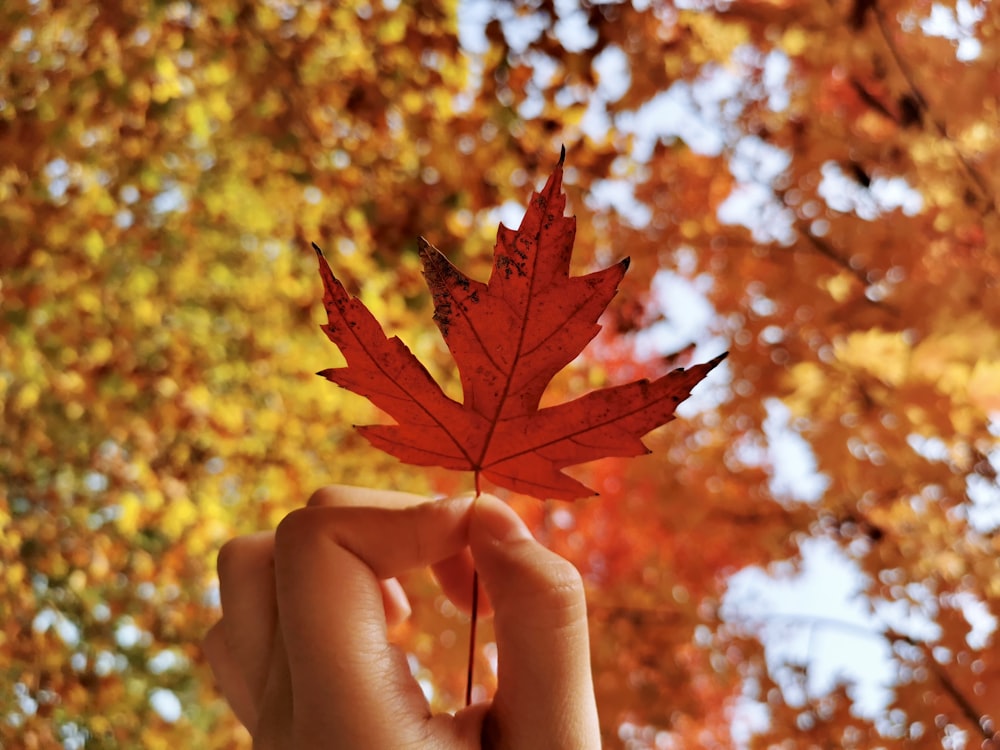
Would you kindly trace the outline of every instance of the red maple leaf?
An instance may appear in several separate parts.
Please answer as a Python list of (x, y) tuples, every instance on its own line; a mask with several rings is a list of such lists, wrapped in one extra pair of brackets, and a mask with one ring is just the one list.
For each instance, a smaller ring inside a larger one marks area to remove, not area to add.
[(595, 493), (560, 469), (607, 456), (633, 456), (650, 452), (639, 438), (649, 431), (674, 419), (674, 409), (726, 355), (686, 369), (679, 368), (655, 380), (643, 380), (595, 391), (567, 403), (539, 409), (542, 393), (555, 374), (579, 354), (601, 327), (596, 322), (609, 303), (629, 265), (628, 257), (612, 267), (583, 276), (569, 277), (569, 266), (575, 235), (575, 217), (564, 216), (566, 198), (561, 189), (564, 154), (540, 193), (535, 193), (518, 230), (499, 227), (491, 276), (487, 284), (469, 278), (421, 237), (418, 249), (435, 307), (434, 319), (459, 368), (464, 397), (463, 404), (451, 399), (398, 337), (388, 338), (377, 320), (359, 299), (348, 295), (317, 246), (328, 323), (321, 327), (343, 353), (348, 366), (320, 371), (325, 378), (365, 397), (398, 422), (357, 428), (373, 445), (408, 463), (474, 471), (478, 491), (480, 476), (504, 488), (542, 498), (573, 499)]

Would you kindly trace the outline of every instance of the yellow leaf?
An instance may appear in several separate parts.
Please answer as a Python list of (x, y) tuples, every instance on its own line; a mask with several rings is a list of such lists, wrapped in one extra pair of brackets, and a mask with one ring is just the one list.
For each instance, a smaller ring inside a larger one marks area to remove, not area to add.
[(232, 76), (232, 72), (229, 66), (223, 62), (213, 62), (205, 67), (202, 74), (205, 83), (211, 86), (218, 86), (228, 81)]
[(160, 530), (169, 538), (174, 539), (179, 538), (186, 528), (198, 519), (198, 512), (196, 507), (188, 497), (173, 498), (166, 506), (165, 511), (162, 516)]
[(12, 407), (15, 413), (24, 413), (31, 410), (38, 402), (40, 395), (40, 388), (38, 384), (34, 382), (28, 382), (20, 389), (15, 397)]
[(379, 41), (385, 44), (394, 44), (399, 42), (405, 37), (407, 24), (407, 14), (398, 12), (389, 16), (388, 20), (380, 26), (378, 31)]
[(137, 495), (131, 492), (125, 492), (120, 496), (118, 501), (119, 513), (114, 522), (123, 535), (130, 537), (134, 535), (138, 530), (139, 520), (142, 507), (141, 501)]
[(219, 92), (213, 92), (208, 99), (208, 108), (211, 115), (218, 120), (222, 122), (228, 122), (232, 120), (233, 112), (231, 105), (223, 93)]
[(967, 388), (968, 400), (975, 406), (985, 413), (994, 412), (1000, 412), (1000, 360), (980, 360), (975, 364), (969, 377)]
[(904, 339), (902, 333), (882, 331), (876, 328), (868, 331), (852, 333), (847, 338), (837, 341), (834, 346), (835, 355), (839, 361), (853, 368), (867, 372), (890, 385), (899, 386), (908, 374), (910, 359), (910, 348)]
[(83, 236), (83, 250), (91, 261), (96, 261), (104, 251), (104, 239), (96, 229), (92, 229)]
[(107, 363), (112, 357), (114, 350), (114, 345), (110, 339), (102, 337), (94, 340), (88, 348), (85, 358), (88, 364), (93, 367), (98, 367)]
[(158, 80), (154, 82), (151, 94), (154, 101), (162, 103), (181, 95), (182, 89), (179, 73), (175, 64), (168, 56), (161, 54), (156, 57), (154, 65)]
[(199, 100), (193, 100), (186, 110), (186, 117), (195, 137), (202, 141), (207, 141), (210, 135), (211, 131), (208, 115), (204, 104)]
[(99, 311), (101, 307), (101, 301), (95, 290), (84, 286), (77, 294), (75, 300), (78, 309), (87, 313), (95, 313)]
[(242, 407), (237, 404), (229, 403), (221, 403), (215, 405), (212, 413), (215, 420), (224, 431), (231, 434), (242, 433), (244, 426), (244, 413)]
[(4, 573), (4, 578), (9, 589), (17, 589), (25, 579), (26, 571), (23, 564), (19, 562), (14, 562), (5, 566)]
[(401, 103), (403, 110), (412, 114), (420, 112), (424, 108), (425, 97), (418, 92), (414, 91), (408, 91), (402, 96)]
[(826, 280), (824, 286), (832, 298), (839, 303), (843, 302), (848, 298), (852, 283), (851, 276), (845, 272), (843, 272)]
[(807, 47), (809, 43), (809, 37), (802, 28), (793, 26), (787, 29), (782, 36), (780, 45), (787, 55), (794, 57), (801, 55)]

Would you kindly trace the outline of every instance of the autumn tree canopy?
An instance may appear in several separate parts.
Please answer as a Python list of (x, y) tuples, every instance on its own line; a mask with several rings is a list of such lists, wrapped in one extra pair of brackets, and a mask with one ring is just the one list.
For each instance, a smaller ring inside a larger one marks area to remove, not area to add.
[[(456, 394), (461, 388), (420, 277), (417, 238), (423, 234), (475, 279), (488, 278), (497, 222), (513, 223), (566, 146), (565, 188), (578, 222), (574, 274), (631, 257), (632, 266), (595, 342), (546, 391), (543, 404), (731, 351), (680, 420), (650, 436), (651, 457), (594, 462), (576, 473), (600, 498), (542, 505), (507, 496), (548, 544), (577, 564), (588, 582), (596, 682), (606, 747), (979, 747), (1000, 729), (1000, 665), (994, 632), (1000, 611), (1000, 445), (1000, 223), (997, 204), (1000, 19), (995, 4), (965, 0), (684, 3), (427, 2), (12, 2), (0, 6), (0, 557), (0, 745), (25, 748), (250, 747), (214, 688), (198, 644), (217, 612), (214, 554), (231, 535), (272, 527), (322, 483), (343, 482), (435, 493), (470, 490), (467, 475), (406, 466), (374, 450), (350, 428), (385, 419), (365, 402), (314, 377), (338, 356), (320, 332), (322, 301), (310, 241), (322, 243), (343, 282)], [(858, 584), (893, 673), (885, 706), (862, 707), (850, 683), (812, 690), (808, 661), (778, 663), (758, 638), (770, 627), (838, 627), (836, 622), (773, 623), (765, 610), (734, 618), (721, 606), (732, 576), (750, 566), (793, 565), (809, 539), (833, 544), (862, 572)], [(424, 574), (413, 574), (414, 618), (396, 634), (438, 709), (455, 708), (463, 694), (465, 623)], [(780, 420), (815, 463), (809, 496), (776, 481), (794, 456), (777, 448), (773, 424)]]

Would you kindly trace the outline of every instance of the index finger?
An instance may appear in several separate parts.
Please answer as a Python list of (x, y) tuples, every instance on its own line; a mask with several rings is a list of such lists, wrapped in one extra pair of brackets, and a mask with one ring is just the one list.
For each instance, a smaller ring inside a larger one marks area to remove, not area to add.
[[(427, 503), (428, 497), (405, 492), (346, 485), (327, 485), (315, 491), (308, 501), (308, 507), (364, 507), (401, 509)], [(474, 564), (468, 549), (462, 549), (457, 555), (434, 563), (431, 567), (435, 577), (446, 595), (459, 609), (467, 614), (472, 611), (472, 585), (474, 578)], [(486, 618), (492, 614), (492, 605), (484, 589), (480, 584), (478, 594), (478, 614)]]
[[(306, 724), (296, 726), (297, 740), (304, 746), (315, 746), (334, 737), (345, 746), (390, 747), (409, 734), (418, 741), (429, 714), (424, 696), (411, 676), (404, 655), (389, 644), (378, 581), (454, 556), (468, 544), (470, 497), (426, 503), (396, 510), (367, 507), (311, 507), (292, 512), (277, 529), (275, 544), (275, 573), (280, 625), (283, 632), (291, 674), (296, 716), (309, 717)], [(390, 706), (397, 720), (387, 724), (384, 713)]]

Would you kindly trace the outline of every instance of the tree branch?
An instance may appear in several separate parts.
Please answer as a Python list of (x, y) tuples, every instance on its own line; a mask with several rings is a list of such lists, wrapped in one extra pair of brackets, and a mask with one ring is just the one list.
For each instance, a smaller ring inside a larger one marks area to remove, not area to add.
[(996, 747), (993, 734), (988, 731), (981, 718), (986, 716), (985, 712), (979, 711), (961, 691), (941, 664), (934, 657), (929, 644), (889, 629), (886, 633), (886, 637), (895, 640), (899, 640), (914, 646), (920, 650), (929, 668), (943, 688), (959, 709), (964, 717), (982, 736), (989, 744), (983, 744), (984, 748)]
[(913, 97), (924, 112), (928, 114), (933, 126), (944, 141), (948, 143), (970, 180), (976, 187), (982, 199), (986, 202), (988, 212), (997, 213), (996, 199), (985, 181), (968, 160), (949, 135), (946, 126), (943, 121), (936, 117), (930, 106), (927, 98), (918, 84), (915, 75), (890, 34), (884, 17), (877, 4), (873, 2), (871, 8), (877, 26), (887, 48), (909, 88)]
[[(879, 629), (866, 627), (834, 618), (791, 614), (793, 615), (768, 615), (755, 621), (749, 619), (744, 621), (750, 627), (759, 627), (768, 623), (777, 621), (810, 627), (824, 627), (875, 639), (904, 642), (919, 649), (928, 667), (939, 683), (958, 708), (962, 715), (981, 735), (986, 741), (995, 742), (994, 738), (980, 718), (986, 715), (983, 711), (978, 710), (959, 688), (944, 668), (934, 657), (931, 645), (924, 641), (889, 628)], [(983, 747), (996, 747), (991, 744)]]

